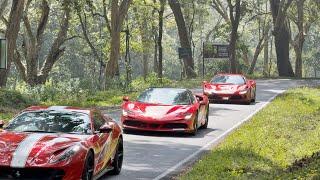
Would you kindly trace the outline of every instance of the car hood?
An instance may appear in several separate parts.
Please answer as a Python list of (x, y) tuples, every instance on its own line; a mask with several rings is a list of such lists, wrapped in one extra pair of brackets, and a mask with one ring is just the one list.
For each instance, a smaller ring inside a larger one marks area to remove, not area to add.
[(22, 167), (36, 165), (36, 166), (43, 165), (47, 164), (52, 157), (62, 152), (68, 148), (77, 144), (81, 144), (81, 142), (85, 137), (78, 137), (75, 135), (56, 134), (38, 133), (21, 133), (5, 131), (1, 131), (0, 134), (0, 166)]
[(193, 106), (191, 105), (168, 105), (156, 104), (152, 104), (137, 102), (132, 102), (124, 105), (124, 109), (128, 111), (129, 111), (129, 116), (144, 118), (146, 118), (154, 120), (166, 120), (183, 119), (188, 113), (192, 113), (193, 111)]

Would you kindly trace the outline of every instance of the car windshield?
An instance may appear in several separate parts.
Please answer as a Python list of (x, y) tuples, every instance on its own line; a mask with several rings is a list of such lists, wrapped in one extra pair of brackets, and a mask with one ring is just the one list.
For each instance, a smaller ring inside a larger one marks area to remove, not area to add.
[(188, 93), (186, 90), (174, 89), (158, 88), (160, 89), (154, 88), (150, 88), (142, 93), (138, 98), (137, 101), (139, 102), (156, 104), (173, 105), (189, 105), (190, 103), (190, 98)]
[(87, 134), (91, 133), (91, 129), (89, 116), (84, 113), (76, 112), (56, 111), (52, 110), (50, 111), (41, 111), (25, 112), (13, 119), (8, 125), (5, 129), (9, 131), (22, 132), (35, 132), (56, 133), (66, 133), (83, 134)]
[(243, 77), (242, 76), (226, 75), (218, 75), (220, 76), (216, 76), (212, 79), (211, 83), (216, 84), (231, 84), (240, 85), (245, 84), (245, 81)]

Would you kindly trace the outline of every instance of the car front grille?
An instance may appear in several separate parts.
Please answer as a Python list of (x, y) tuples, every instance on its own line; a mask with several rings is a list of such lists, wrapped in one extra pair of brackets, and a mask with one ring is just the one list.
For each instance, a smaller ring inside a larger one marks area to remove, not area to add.
[(134, 120), (125, 120), (123, 124), (127, 126), (136, 127), (147, 127), (147, 123), (142, 122)]
[(158, 129), (184, 129), (188, 128), (188, 125), (183, 123), (166, 123), (162, 124), (141, 122), (142, 121), (135, 120), (131, 119), (133, 120), (126, 120), (122, 123), (126, 126), (140, 128)]
[(169, 123), (167, 124), (166, 124), (162, 127), (169, 129), (186, 129), (187, 127), (187, 125), (186, 124), (178, 123)]
[(65, 174), (63, 170), (59, 170), (47, 168), (18, 168), (4, 167), (0, 167), (0, 179), (16, 179), (35, 180), (61, 180)]

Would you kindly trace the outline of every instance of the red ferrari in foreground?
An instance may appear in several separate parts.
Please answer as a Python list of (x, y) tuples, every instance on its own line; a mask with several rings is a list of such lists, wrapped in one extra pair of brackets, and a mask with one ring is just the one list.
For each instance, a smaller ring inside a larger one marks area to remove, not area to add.
[[(31, 107), (25, 110), (6, 125), (0, 132), (0, 179), (41, 179), (88, 180), (99, 177), (109, 171), (113, 174), (119, 174), (121, 170), (123, 158), (123, 142), (121, 129), (115, 121), (103, 115), (97, 110), (80, 109), (76, 108), (55, 106), (57, 107)], [(4, 126), (2, 121), (0, 128)]]
[(250, 102), (255, 102), (256, 96), (256, 82), (253, 80), (247, 80), (243, 75), (237, 74), (218, 74), (210, 81), (212, 82), (204, 82), (203, 85), (204, 95), (205, 93), (208, 97), (210, 101), (221, 101), (242, 102), (248, 104), (252, 103)]
[(121, 119), (124, 130), (133, 130), (156, 131), (180, 131), (189, 133), (195, 135), (199, 127), (207, 128), (208, 123), (209, 105), (208, 98), (204, 95), (195, 95), (190, 91), (185, 89), (165, 88), (149, 88), (140, 95), (136, 101), (131, 101), (126, 97), (124, 97), (124, 102), (122, 106), (123, 112)]

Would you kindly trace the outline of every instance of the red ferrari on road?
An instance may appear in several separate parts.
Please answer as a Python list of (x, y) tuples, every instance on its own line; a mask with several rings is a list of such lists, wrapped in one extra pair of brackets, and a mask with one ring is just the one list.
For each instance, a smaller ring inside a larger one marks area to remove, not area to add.
[(248, 104), (252, 103), (250, 102), (255, 102), (256, 96), (256, 82), (253, 80), (247, 80), (243, 75), (237, 74), (218, 74), (210, 81), (212, 82), (204, 82), (203, 85), (204, 94), (206, 94), (211, 102), (214, 101), (223, 101), (240, 102)]
[(208, 123), (209, 105), (208, 98), (204, 95), (196, 95), (186, 89), (164, 88), (149, 88), (140, 95), (136, 101), (131, 101), (126, 97), (124, 98), (124, 102), (122, 106), (123, 111), (121, 119), (124, 130), (132, 130), (155, 131), (180, 131), (189, 133), (195, 135), (199, 127), (207, 128)]
[[(100, 177), (108, 171), (114, 174), (119, 174), (121, 170), (123, 158), (123, 141), (121, 128), (112, 119), (101, 114), (98, 110), (90, 109), (91, 110), (57, 106), (55, 107), (31, 107), (25, 110), (6, 125), (0, 132), (0, 179), (40, 179), (89, 180)], [(0, 128), (4, 126), (2, 121)]]

